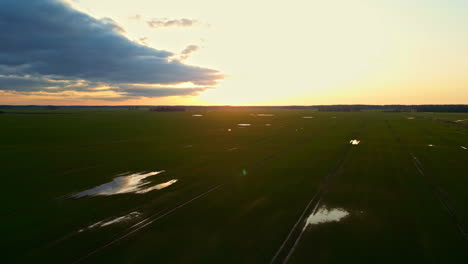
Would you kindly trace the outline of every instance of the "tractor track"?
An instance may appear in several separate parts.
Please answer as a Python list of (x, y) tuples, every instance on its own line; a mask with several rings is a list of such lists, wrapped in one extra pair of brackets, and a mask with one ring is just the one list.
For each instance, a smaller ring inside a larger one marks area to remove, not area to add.
[(315, 193), (309, 201), (296, 222), (295, 223), (290, 230), (288, 234), (271, 260), (270, 263), (271, 264), (281, 263), (286, 264), (294, 252), (300, 241), (305, 230), (305, 220), (309, 214), (316, 212), (321, 202), (324, 195), (328, 192), (330, 185), (331, 181), (335, 176), (341, 172), (344, 166), (346, 160), (349, 156), (351, 152), (352, 147), (350, 144), (347, 148), (344, 154), (333, 167), (332, 171), (324, 177), (323, 182)]
[[(343, 154), (334, 165), (331, 170), (323, 179), (318, 189), (309, 201), (299, 217), (278, 249), (271, 260), (270, 264), (280, 263), (285, 264), (287, 263), (297, 247), (306, 229), (305, 222), (307, 215), (311, 214), (315, 214), (318, 209), (323, 197), (329, 190), (332, 181), (343, 169), (345, 162), (351, 154), (353, 146), (348, 144)], [(354, 132), (354, 137), (357, 137), (365, 127), (365, 121), (355, 134)]]
[[(468, 241), (468, 233), (467, 233), (462, 220), (453, 200), (449, 198), (446, 192), (441, 188), (435, 184), (430, 175), (419, 160), (415, 155), (409, 148), (407, 144), (402, 141), (400, 136), (393, 128), (390, 124), (388, 120), (386, 120), (387, 126), (398, 143), (406, 152), (411, 159), (414, 166), (422, 177), (426, 182), (429, 186), (433, 195), (443, 208), (444, 210), (453, 221), (457, 229), (464, 239), (466, 241)], [(433, 119), (432, 120), (440, 121), (441, 120)], [(422, 117), (426, 119), (430, 118)]]

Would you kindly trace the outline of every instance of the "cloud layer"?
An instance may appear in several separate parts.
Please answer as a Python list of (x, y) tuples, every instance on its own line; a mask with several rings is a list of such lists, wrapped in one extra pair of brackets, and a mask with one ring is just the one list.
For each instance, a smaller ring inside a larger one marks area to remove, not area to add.
[(193, 19), (189, 19), (185, 18), (177, 19), (161, 18), (163, 19), (154, 19), (147, 21), (147, 23), (150, 27), (154, 28), (171, 27), (190, 27), (195, 25), (199, 23), (199, 21)]
[[(124, 100), (125, 96), (138, 97), (143, 96), (148, 97), (178, 95), (192, 95), (202, 90), (215, 86), (222, 76), (218, 71), (184, 64), (180, 61), (169, 59), (176, 54), (167, 51), (154, 49), (131, 41), (123, 36), (124, 29), (108, 18), (97, 19), (73, 9), (63, 2), (56, 0), (1, 0), (0, 5), (0, 29), (2, 36), (0, 43), (0, 90), (23, 92), (38, 92), (83, 91), (92, 92), (97, 87), (104, 87), (121, 95)], [(183, 90), (170, 86), (191, 83), (196, 89), (190, 88)], [(148, 85), (144, 90), (127, 88), (135, 84)], [(167, 87), (158, 92), (157, 87), (153, 92), (149, 92), (155, 84)]]

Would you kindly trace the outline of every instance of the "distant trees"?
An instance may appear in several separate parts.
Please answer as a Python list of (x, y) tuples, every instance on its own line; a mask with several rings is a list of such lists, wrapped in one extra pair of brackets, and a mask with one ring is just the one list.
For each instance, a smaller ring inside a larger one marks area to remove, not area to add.
[(153, 107), (149, 109), (149, 111), (160, 112), (171, 112), (182, 111), (186, 111), (186, 108), (182, 106), (156, 106), (158, 107)]
[(361, 111), (363, 108), (363, 106), (355, 105), (331, 105), (329, 106), (317, 106), (318, 111), (329, 111), (352, 112)]
[(460, 112), (464, 113), (468, 112), (468, 105), (417, 105), (419, 106), (415, 106), (417, 112)]
[(60, 108), (57, 106), (52, 105), (48, 105), (44, 107), (44, 109), (49, 110), (55, 110)]

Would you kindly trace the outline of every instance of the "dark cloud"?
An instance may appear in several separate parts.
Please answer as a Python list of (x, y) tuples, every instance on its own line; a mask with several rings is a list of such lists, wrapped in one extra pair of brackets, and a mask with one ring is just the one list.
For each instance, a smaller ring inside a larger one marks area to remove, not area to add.
[(185, 18), (177, 19), (161, 18), (163, 19), (153, 19), (147, 22), (148, 25), (153, 28), (174, 27), (190, 27), (195, 25), (199, 23), (199, 21), (193, 19), (189, 19)]
[(45, 91), (49, 93), (55, 93), (72, 90), (75, 91), (94, 91), (93, 88), (97, 87), (101, 84), (95, 83), (90, 83), (85, 81), (69, 80), (58, 80), (50, 79), (42, 77), (22, 76), (0, 76), (0, 90), (9, 91), (28, 92), (32, 92)]
[[(210, 88), (210, 87), (183, 88), (154, 86), (150, 85), (132, 84), (121, 84), (113, 87), (103, 83), (97, 83), (80, 80), (56, 80), (42, 77), (24, 76), (26, 77), (14, 76), (0, 76), (0, 91), (13, 91), (17, 94), (28, 95), (38, 95), (38, 92), (43, 92), (41, 96), (56, 96), (61, 93), (71, 91), (84, 93), (87, 95), (79, 95), (78, 97), (83, 99), (94, 98), (100, 100), (125, 100), (137, 97), (156, 97), (179, 96), (193, 96)], [(91, 93), (102, 92), (109, 91), (116, 97), (106, 97), (89, 95)]]
[[(184, 64), (179, 61), (169, 60), (174, 54), (167, 51), (154, 49), (131, 41), (120, 34), (125, 30), (109, 18), (97, 19), (73, 9), (66, 4), (58, 0), (1, 0), (0, 5), (0, 31), (2, 35), (0, 42), (0, 90), (13, 90), (24, 91), (28, 89), (40, 89), (52, 84), (63, 90), (85, 89), (81, 86), (86, 83), (87, 88), (104, 84), (114, 87), (118, 87), (128, 84), (151, 84), (168, 85), (188, 82), (202, 86), (214, 86), (222, 77), (218, 71)], [(180, 22), (184, 24), (194, 23), (188, 20)], [(131, 96), (138, 96), (136, 91)], [(146, 92), (139, 96), (145, 96)]]
[(209, 88), (203, 87), (201, 88), (128, 88), (124, 90), (126, 95), (129, 96), (137, 96), (152, 97), (175, 96), (186, 96), (190, 95), (191, 96), (196, 95), (201, 92)]

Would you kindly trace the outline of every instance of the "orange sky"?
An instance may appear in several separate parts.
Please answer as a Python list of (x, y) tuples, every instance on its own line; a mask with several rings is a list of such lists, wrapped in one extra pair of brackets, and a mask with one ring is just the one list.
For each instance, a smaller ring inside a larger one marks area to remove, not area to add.
[[(12, 91), (0, 91), (0, 104), (106, 105), (150, 104), (219, 105), (303, 105), (328, 104), (468, 104), (468, 24), (468, 1), (417, 0), (413, 1), (393, 0), (333, 0), (329, 1), (309, 0), (294, 0), (277, 3), (270, 1), (249, 1), (245, 0), (225, 2), (211, 0), (189, 1), (176, 0), (163, 3), (147, 0), (120, 1), (102, 0), (70, 1), (71, 6), (96, 18), (109, 17), (122, 27), (126, 38), (159, 50), (174, 52), (183, 63), (217, 70), (225, 76), (223, 81), (203, 91), (183, 96), (149, 97), (134, 97), (123, 100), (94, 100), (92, 95), (84, 93), (59, 93), (52, 96), (39, 93), (24, 94)], [(182, 58), (184, 49), (191, 45), (196, 47)], [(158, 27), (150, 27), (148, 21), (159, 21)], [(194, 22), (188, 26), (183, 24), (181, 18)], [(179, 24), (162, 23), (177, 19)]]

